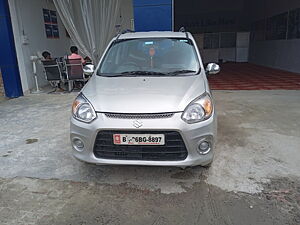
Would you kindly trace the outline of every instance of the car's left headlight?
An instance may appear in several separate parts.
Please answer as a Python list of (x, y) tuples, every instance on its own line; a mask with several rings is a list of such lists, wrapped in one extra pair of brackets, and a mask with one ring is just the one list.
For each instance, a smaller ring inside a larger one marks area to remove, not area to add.
[(213, 112), (213, 105), (211, 97), (207, 94), (204, 95), (198, 98), (189, 104), (182, 115), (182, 119), (187, 123), (191, 124), (193, 123), (197, 123), (206, 120), (211, 117), (211, 116)]
[(93, 107), (89, 101), (81, 94), (80, 93), (74, 101), (72, 107), (72, 114), (74, 118), (80, 121), (88, 123), (92, 122), (97, 116), (95, 111)]

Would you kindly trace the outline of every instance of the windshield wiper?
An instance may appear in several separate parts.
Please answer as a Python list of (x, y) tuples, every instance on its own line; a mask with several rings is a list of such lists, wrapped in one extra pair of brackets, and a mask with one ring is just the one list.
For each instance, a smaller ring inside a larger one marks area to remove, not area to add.
[(97, 74), (98, 76), (107, 77), (119, 77), (124, 75), (121, 74)]
[(125, 71), (127, 72), (123, 72), (120, 74), (127, 75), (166, 75), (165, 73), (152, 71)]
[(198, 71), (190, 70), (176, 70), (178, 71), (173, 71), (166, 74), (172, 75), (175, 75), (189, 73), (195, 73)]
[(113, 74), (99, 74), (100, 76), (111, 77), (127, 76), (144, 75), (154, 76), (169, 75), (175, 75), (187, 73), (196, 73), (196, 71), (190, 70), (177, 70), (179, 71), (174, 71), (166, 73), (153, 71), (127, 71), (119, 73)]

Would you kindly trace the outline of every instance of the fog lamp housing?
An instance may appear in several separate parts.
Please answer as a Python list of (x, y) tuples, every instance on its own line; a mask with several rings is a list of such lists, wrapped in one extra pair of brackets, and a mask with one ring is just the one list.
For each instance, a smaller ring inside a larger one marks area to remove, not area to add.
[(73, 146), (75, 149), (76, 150), (80, 152), (84, 150), (84, 143), (81, 139), (77, 138), (74, 138), (72, 141)]
[(212, 145), (210, 141), (208, 140), (203, 140), (199, 143), (198, 147), (198, 151), (201, 155), (205, 155), (209, 153), (210, 152), (212, 148), (211, 147)]

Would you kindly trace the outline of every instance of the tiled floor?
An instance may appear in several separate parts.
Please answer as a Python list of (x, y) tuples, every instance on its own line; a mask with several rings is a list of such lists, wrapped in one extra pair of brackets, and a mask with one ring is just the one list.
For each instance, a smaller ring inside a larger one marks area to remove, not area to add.
[(274, 69), (252, 64), (244, 63), (226, 63), (221, 65), (221, 73), (216, 75), (209, 76), (209, 81), (211, 89), (216, 90), (280, 90), (300, 90), (300, 74), (293, 73), (285, 71)]

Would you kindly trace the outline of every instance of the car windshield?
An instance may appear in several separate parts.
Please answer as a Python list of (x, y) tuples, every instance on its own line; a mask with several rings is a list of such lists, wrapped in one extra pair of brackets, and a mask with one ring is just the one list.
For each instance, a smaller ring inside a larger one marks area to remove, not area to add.
[(200, 68), (194, 45), (190, 39), (180, 38), (156, 38), (152, 39), (121, 39), (113, 43), (106, 54), (98, 70), (97, 74), (101, 76), (158, 76), (193, 75), (198, 73)]

